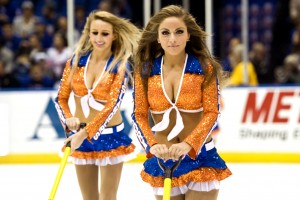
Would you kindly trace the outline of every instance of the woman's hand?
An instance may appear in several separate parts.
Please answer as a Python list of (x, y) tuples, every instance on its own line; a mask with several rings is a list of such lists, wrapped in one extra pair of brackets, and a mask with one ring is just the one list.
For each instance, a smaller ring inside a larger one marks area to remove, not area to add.
[(169, 149), (170, 159), (177, 160), (178, 160), (180, 156), (184, 156), (184, 155), (188, 154), (188, 153), (192, 148), (189, 144), (183, 141), (184, 142), (173, 144), (171, 145)]
[(79, 118), (73, 117), (69, 118), (67, 118), (66, 121), (67, 128), (70, 130), (78, 130), (80, 127), (80, 122)]
[(72, 135), (65, 140), (65, 144), (68, 144), (66, 143), (70, 142), (71, 148), (71, 154), (78, 148), (80, 147), (84, 140), (85, 139), (88, 137), (88, 133), (86, 132), (84, 128), (80, 130), (76, 133)]
[(163, 159), (164, 161), (168, 160), (170, 156), (169, 155), (169, 150), (167, 146), (168, 145), (162, 144), (157, 144), (153, 145), (150, 149), (150, 153), (154, 155), (159, 158)]

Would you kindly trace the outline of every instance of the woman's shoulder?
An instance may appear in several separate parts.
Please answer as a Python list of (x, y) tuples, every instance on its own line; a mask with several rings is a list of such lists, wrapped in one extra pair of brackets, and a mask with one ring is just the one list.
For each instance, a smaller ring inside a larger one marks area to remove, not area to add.
[(154, 60), (152, 68), (150, 75), (151, 76), (156, 75), (160, 75), (161, 73), (161, 67), (162, 55), (159, 56), (154, 59)]
[(186, 68), (185, 72), (191, 73), (194, 74), (204, 74), (203, 67), (203, 66), (200, 61), (198, 57), (197, 57), (193, 54), (189, 53), (188, 56), (188, 58), (186, 62)]
[[(91, 51), (85, 53), (81, 55), (80, 56), (78, 62), (78, 67), (81, 67), (86, 66), (86, 65), (88, 61), (88, 59), (91, 53)], [(74, 62), (75, 55), (72, 55), (71, 62), (70, 60), (71, 66), (73, 66), (73, 62)]]

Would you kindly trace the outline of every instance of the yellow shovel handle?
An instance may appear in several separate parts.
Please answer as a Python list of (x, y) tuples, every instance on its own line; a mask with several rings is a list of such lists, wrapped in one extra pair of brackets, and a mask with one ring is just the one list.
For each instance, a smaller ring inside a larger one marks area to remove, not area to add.
[(171, 192), (171, 178), (165, 178), (164, 181), (164, 191), (163, 200), (170, 200)]
[(59, 184), (65, 167), (68, 159), (68, 157), (70, 154), (71, 149), (70, 147), (66, 147), (64, 151), (64, 154), (62, 160), (61, 160), (59, 169), (57, 173), (55, 181), (53, 186), (49, 197), (48, 200), (54, 200), (55, 195)]

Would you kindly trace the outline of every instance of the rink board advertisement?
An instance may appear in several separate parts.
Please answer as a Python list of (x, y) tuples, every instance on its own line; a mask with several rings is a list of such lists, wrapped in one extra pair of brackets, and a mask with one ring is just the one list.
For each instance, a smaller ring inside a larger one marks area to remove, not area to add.
[(222, 96), (224, 104), (221, 111), (221, 116), (219, 122), (221, 132), (218, 137), (218, 148), (224, 152), (249, 152), (266, 153), (270, 152), (285, 153), (300, 153), (300, 91), (299, 87), (260, 87), (258, 88), (228, 88), (222, 92)]
[[(60, 152), (65, 137), (65, 133), (62, 127), (55, 108), (54, 100), (57, 93), (53, 90), (47, 91), (0, 91), (0, 119), (7, 119), (5, 120), (1, 120), (2, 130), (5, 129), (1, 136), (5, 138), (5, 141), (0, 140), (0, 155), (11, 154), (22, 154), (45, 153), (51, 153)], [(132, 94), (128, 91), (124, 96), (121, 108), (121, 113), (123, 116), (126, 131), (131, 135), (133, 131), (130, 114), (132, 113)], [(69, 103), (71, 109), (74, 113), (74, 100), (71, 93), (71, 97)], [(132, 135), (132, 139), (135, 141), (135, 135)]]
[[(219, 152), (224, 156), (227, 161), (245, 161), (254, 160), (262, 161), (258, 155), (262, 157), (267, 156), (275, 162), (282, 160), (277, 157), (291, 158), (291, 162), (300, 162), (300, 91), (299, 87), (239, 87), (237, 88), (227, 88), (222, 91), (221, 95), (223, 104), (219, 121), (220, 132), (217, 136), (216, 141), (216, 145)], [(57, 115), (53, 101), (56, 96), (56, 90), (41, 91), (0, 91), (0, 120), (1, 128), (0, 153), (0, 163), (9, 162), (13, 162), (14, 158), (30, 159), (30, 156), (36, 156), (37, 159), (44, 160), (50, 159), (59, 160), (58, 155), (62, 147), (65, 135)], [(121, 107), (121, 111), (127, 131), (143, 157), (143, 151), (138, 142), (132, 126), (131, 116), (133, 103), (131, 90), (127, 90)], [(75, 107), (71, 97), (70, 103), (71, 111)]]

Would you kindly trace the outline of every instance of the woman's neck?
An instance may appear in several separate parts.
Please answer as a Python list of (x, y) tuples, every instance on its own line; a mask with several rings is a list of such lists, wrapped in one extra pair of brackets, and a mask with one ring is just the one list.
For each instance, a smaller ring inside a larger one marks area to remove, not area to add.
[(90, 61), (95, 62), (95, 63), (108, 60), (112, 53), (111, 51), (97, 51), (93, 50), (91, 56)]
[(164, 65), (171, 67), (174, 67), (180, 65), (178, 66), (183, 66), (185, 62), (186, 57), (186, 53), (184, 52), (180, 54), (175, 56), (166, 54), (164, 56)]

